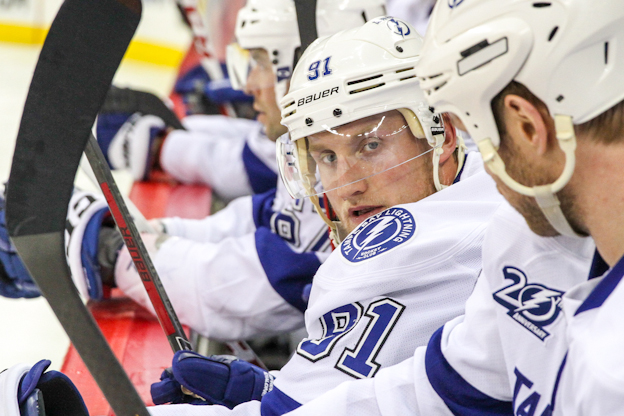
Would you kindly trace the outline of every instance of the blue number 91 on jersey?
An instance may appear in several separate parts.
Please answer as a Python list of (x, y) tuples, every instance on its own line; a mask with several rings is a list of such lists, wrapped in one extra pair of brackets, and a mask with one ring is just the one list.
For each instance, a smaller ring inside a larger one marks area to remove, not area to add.
[(410, 240), (416, 232), (417, 226), (415, 219), (409, 211), (403, 208), (391, 208), (367, 219), (356, 228), (342, 243), (340, 247), (341, 253), (345, 259), (355, 263), (370, 259), (376, 256), (389, 251), (397, 246)]

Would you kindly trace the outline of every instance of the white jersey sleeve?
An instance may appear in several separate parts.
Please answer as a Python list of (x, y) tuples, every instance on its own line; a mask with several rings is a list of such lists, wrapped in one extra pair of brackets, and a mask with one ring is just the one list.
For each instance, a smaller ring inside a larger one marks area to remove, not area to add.
[[(171, 301), (181, 321), (206, 336), (223, 340), (244, 339), (249, 337), (290, 331), (303, 326), (303, 312), (306, 307), (305, 289), (330, 249), (326, 226), (314, 210), (310, 201), (292, 201), (281, 186), (278, 191), (274, 190), (235, 201), (215, 216), (200, 220), (169, 219), (164, 221), (167, 228), (176, 236), (165, 241), (153, 255), (154, 263)], [(116, 284), (129, 296), (150, 309), (149, 301), (127, 251), (122, 250), (115, 269)]]
[(568, 320), (568, 337), (570, 344), (568, 353), (562, 364), (562, 371), (560, 379), (555, 380), (556, 397), (554, 415), (614, 415), (621, 414), (624, 401), (624, 357), (622, 353), (624, 346), (624, 320), (623, 316), (624, 294), (624, 286), (621, 282), (624, 272), (624, 258), (599, 279), (593, 279), (570, 290), (564, 298), (571, 308), (566, 308), (566, 316)]
[(275, 143), (262, 134), (262, 125), (255, 121), (218, 116), (197, 115), (185, 118), (183, 122), (187, 130), (175, 130), (168, 135), (161, 152), (160, 160), (164, 170), (175, 178), (185, 183), (201, 183), (211, 186), (218, 195), (227, 200), (254, 193), (261, 193), (275, 187), (277, 182), (277, 166), (275, 158)]

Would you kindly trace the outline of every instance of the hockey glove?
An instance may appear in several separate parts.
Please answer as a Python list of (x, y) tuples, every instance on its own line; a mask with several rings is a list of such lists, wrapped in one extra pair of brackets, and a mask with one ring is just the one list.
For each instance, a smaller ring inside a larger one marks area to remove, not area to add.
[(126, 169), (130, 171), (135, 181), (148, 180), (150, 171), (157, 162), (162, 137), (166, 131), (165, 122), (160, 117), (152, 115), (144, 115), (140, 112), (132, 113), (100, 113), (97, 122), (97, 140), (109, 164), (112, 169)]
[[(105, 243), (100, 240), (108, 234), (103, 232), (103, 223), (112, 223), (108, 207), (103, 197), (92, 193), (76, 190), (72, 196), (68, 211), (66, 226), (66, 247), (67, 259), (74, 283), (82, 296), (88, 299), (101, 300), (104, 296), (104, 287), (102, 281), (102, 268), (101, 261), (103, 252), (107, 258), (110, 251), (116, 253), (123, 247), (123, 240), (118, 232), (113, 234), (114, 238), (107, 237)], [(107, 269), (113, 268), (115, 259), (107, 260)], [(113, 245), (112, 249), (107, 245)]]
[(268, 392), (272, 390), (274, 377), (269, 373), (254, 365), (232, 356), (215, 356), (205, 357), (192, 351), (177, 351), (173, 358), (172, 367), (167, 369), (162, 373), (160, 382), (152, 384), (151, 389), (152, 400), (156, 404), (174, 403), (213, 404), (223, 405), (231, 409), (241, 403), (253, 400), (260, 400)]
[(5, 200), (0, 195), (0, 295), (5, 297), (14, 298), (31, 298), (38, 297), (40, 293), (39, 289), (30, 276), (9, 238), (8, 231), (6, 227), (5, 208)]
[(31, 367), (25, 364), (18, 364), (0, 373), (0, 414), (10, 416), (88, 416), (88, 411), (78, 390), (67, 376), (57, 371), (45, 371), (51, 363), (49, 360), (42, 360)]

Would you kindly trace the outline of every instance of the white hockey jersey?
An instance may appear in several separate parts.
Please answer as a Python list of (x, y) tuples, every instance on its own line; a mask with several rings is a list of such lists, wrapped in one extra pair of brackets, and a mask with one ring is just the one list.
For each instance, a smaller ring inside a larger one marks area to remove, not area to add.
[(624, 348), (624, 286), (621, 282), (624, 272), (624, 257), (618, 263), (600, 278), (592, 279), (570, 290), (564, 297), (564, 312), (568, 321), (567, 334), (570, 345), (568, 353), (562, 364), (561, 378), (555, 381), (556, 394), (554, 415), (624, 415), (624, 361), (622, 352)]
[(434, 334), (426, 347), (418, 348), (412, 358), (392, 367), (380, 370), (374, 379), (346, 383), (294, 411), (292, 415), (428, 415), (550, 415), (554, 383), (567, 348), (565, 319), (561, 311), (562, 296), (565, 291), (586, 279), (595, 247), (591, 238), (539, 237), (532, 233), (521, 216), (505, 203), (494, 216), (486, 232), (483, 248), (483, 271), (472, 294), (466, 304), (465, 315), (452, 320)]
[[(295, 354), (277, 375), (274, 389), (264, 396), (260, 406), (252, 402), (239, 405), (230, 413), (237, 415), (279, 415), (296, 408), (348, 380), (373, 377), (384, 368), (412, 356), (415, 347), (425, 344), (433, 332), (447, 321), (463, 313), (465, 300), (472, 291), (481, 269), (481, 247), (487, 222), (503, 201), (490, 177), (483, 171), (481, 159), (477, 153), (468, 155), (459, 183), (418, 202), (394, 207), (367, 219), (343, 241), (316, 273), (306, 316), (307, 338), (300, 343)], [(184, 410), (176, 406), (177, 411), (190, 414), (220, 414), (226, 411), (216, 406)], [(165, 408), (153, 410), (159, 414), (169, 411)]]
[[(168, 234), (176, 237), (167, 239), (151, 257), (180, 320), (205, 336), (225, 340), (245, 339), (253, 336), (287, 332), (303, 326), (303, 313), (307, 305), (304, 290), (311, 282), (315, 272), (331, 251), (327, 228), (309, 200), (293, 200), (288, 194), (281, 182), (277, 189), (256, 195), (238, 198), (218, 213), (201, 220), (174, 218), (164, 220)], [(129, 296), (151, 310), (150, 303), (134, 268), (127, 250), (122, 250), (116, 265), (115, 276), (117, 285)]]
[(200, 183), (209, 185), (222, 199), (231, 200), (237, 197), (265, 192), (276, 187), (277, 181), (277, 168), (275, 143), (264, 134), (262, 124), (256, 121), (213, 115), (197, 115), (187, 117), (182, 121), (187, 130), (174, 130), (167, 137), (162, 148), (160, 160), (164, 170), (175, 178), (185, 183)]

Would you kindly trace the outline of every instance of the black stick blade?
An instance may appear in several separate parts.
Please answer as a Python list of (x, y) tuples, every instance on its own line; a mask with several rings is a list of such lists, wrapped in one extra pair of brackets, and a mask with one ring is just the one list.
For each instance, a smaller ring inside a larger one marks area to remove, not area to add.
[(140, 0), (135, 0), (129, 7), (114, 0), (66, 0), (61, 7), (52, 25), (41, 52), (29, 90), (18, 134), (10, 177), (7, 204), (7, 225), (11, 236), (45, 233), (64, 230), (66, 213), (78, 164), (97, 113), (101, 107), (114, 75), (140, 20)]

